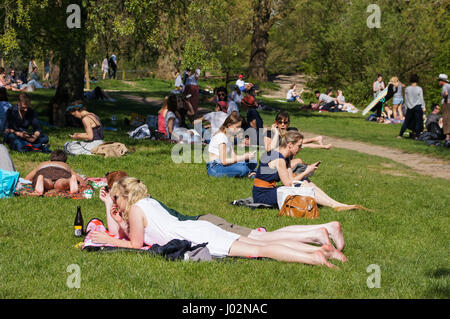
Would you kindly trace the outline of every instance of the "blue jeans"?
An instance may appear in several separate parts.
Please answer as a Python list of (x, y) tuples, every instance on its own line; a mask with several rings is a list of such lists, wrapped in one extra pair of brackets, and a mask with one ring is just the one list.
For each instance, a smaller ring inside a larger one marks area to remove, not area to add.
[(4, 133), (4, 142), (12, 149), (10, 150), (15, 150), (20, 152), (37, 151), (41, 151), (45, 153), (50, 153), (49, 149), (42, 144), (48, 144), (49, 140), (47, 135), (41, 133), (34, 143), (31, 143), (17, 136), (13, 133)]
[(220, 162), (216, 161), (211, 161), (206, 164), (207, 170), (207, 175), (217, 177), (246, 177), (248, 174), (256, 169), (257, 164), (256, 160), (252, 160), (248, 162), (239, 162), (231, 165), (223, 166)]

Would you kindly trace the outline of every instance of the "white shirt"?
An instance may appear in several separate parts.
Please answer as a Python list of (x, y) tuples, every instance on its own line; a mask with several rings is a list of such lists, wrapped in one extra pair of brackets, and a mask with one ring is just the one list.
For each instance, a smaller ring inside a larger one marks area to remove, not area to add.
[(228, 104), (227, 113), (229, 115), (234, 111), (236, 111), (239, 115), (239, 109), (237, 105), (234, 101), (230, 100), (228, 100)]
[(240, 88), (245, 86), (245, 81), (244, 81), (240, 79), (239, 78), (236, 82), (236, 85)]
[(326, 94), (321, 93), (319, 97), (319, 101), (323, 101), (325, 105), (326, 104), (327, 104), (333, 101), (333, 98)]
[(209, 146), (209, 153), (211, 153), (215, 155), (220, 156), (219, 146), (222, 144), (226, 144), (227, 154), (228, 155), (230, 155), (232, 150), (232, 144), (228, 139), (226, 135), (222, 132), (218, 132), (220, 133), (215, 134), (211, 140)]
[(178, 128), (180, 127), (180, 122), (179, 120), (173, 112), (169, 111), (168, 111), (165, 116), (165, 129), (168, 134), (169, 134), (168, 125), (169, 119), (174, 118), (173, 126), (172, 131), (173, 132)]
[(219, 112), (211, 112), (204, 115), (204, 119), (210, 122), (211, 124), (211, 136), (214, 136), (215, 133), (218, 132), (225, 120), (228, 116), (228, 114), (221, 111), (217, 111)]
[(109, 69), (108, 64), (108, 60), (106, 57), (102, 62), (102, 70), (105, 70)]
[(234, 90), (231, 94), (230, 99), (236, 103), (236, 104), (240, 104), (242, 100), (243, 96), (243, 93), (239, 94), (235, 91)]
[(293, 93), (294, 89), (290, 89), (287, 93), (286, 99), (290, 99), (294, 97), (295, 97)]
[(193, 246), (203, 243), (208, 243), (206, 247), (210, 250), (211, 255), (222, 257), (227, 256), (232, 245), (241, 235), (228, 232), (209, 222), (200, 220), (193, 220), (181, 221), (169, 213), (155, 200), (151, 198), (143, 198), (134, 205), (139, 207), (143, 212), (147, 221), (147, 224), (144, 230), (144, 242), (150, 245), (157, 244), (164, 245), (173, 239), (178, 239), (191, 241)]

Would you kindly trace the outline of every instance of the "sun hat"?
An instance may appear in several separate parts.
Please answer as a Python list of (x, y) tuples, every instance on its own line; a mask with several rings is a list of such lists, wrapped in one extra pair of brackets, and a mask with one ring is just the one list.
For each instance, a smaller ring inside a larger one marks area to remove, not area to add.
[(438, 78), (439, 81), (443, 81), (448, 83), (448, 75), (444, 74), (440, 74)]

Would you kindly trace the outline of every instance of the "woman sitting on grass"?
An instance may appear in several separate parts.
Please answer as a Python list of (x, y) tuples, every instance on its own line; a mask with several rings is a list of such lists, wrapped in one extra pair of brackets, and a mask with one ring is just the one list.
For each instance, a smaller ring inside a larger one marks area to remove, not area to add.
[(296, 91), (296, 85), (295, 83), (291, 85), (290, 88), (287, 93), (286, 100), (288, 102), (293, 102), (297, 101), (301, 104), (304, 104), (304, 102), (301, 98), (301, 95), (303, 91), (303, 88), (302, 91), (298, 94)]
[(253, 189), (253, 200), (257, 203), (263, 203), (274, 206), (277, 206), (277, 182), (281, 181), (284, 186), (292, 186), (293, 181), (303, 181), (301, 187), (314, 187), (315, 193), (315, 200), (319, 205), (332, 207), (336, 211), (359, 209), (366, 209), (359, 205), (349, 205), (338, 202), (331, 198), (323, 191), (309, 180), (307, 177), (317, 170), (320, 162), (317, 162), (311, 165), (307, 165), (306, 169), (300, 173), (294, 173), (297, 169), (297, 165), (301, 163), (300, 159), (293, 159), (298, 153), (302, 149), (303, 135), (296, 131), (289, 131), (281, 137), (281, 142), (278, 148), (263, 154), (260, 159), (260, 163), (257, 169)]
[(91, 150), (104, 143), (103, 127), (97, 115), (87, 111), (87, 109), (83, 106), (82, 101), (75, 101), (72, 105), (67, 107), (66, 111), (70, 113), (74, 117), (81, 120), (85, 130), (85, 133), (75, 133), (69, 136), (74, 139), (84, 140), (82, 141), (65, 142), (64, 149), (68, 154), (75, 155), (92, 155)]
[(67, 157), (63, 150), (56, 150), (50, 153), (50, 161), (42, 162), (25, 177), (26, 180), (32, 181), (32, 185), (35, 190), (33, 194), (38, 195), (42, 195), (47, 191), (53, 189), (61, 191), (65, 191), (69, 190), (71, 194), (77, 193), (79, 189), (78, 182), (81, 187), (85, 185), (84, 179), (74, 172), (66, 162)]
[[(280, 144), (281, 140), (281, 135), (289, 131), (293, 130), (298, 131), (298, 129), (294, 127), (289, 127), (290, 121), (290, 117), (288, 112), (284, 111), (281, 111), (277, 113), (273, 126), (272, 125), (270, 130), (267, 130), (265, 138), (265, 148), (267, 152), (275, 148)], [(322, 136), (316, 136), (316, 137), (303, 140), (303, 148), (310, 148), (331, 149), (333, 144), (328, 144), (324, 145)]]
[(141, 249), (145, 244), (150, 245), (156, 244), (163, 245), (174, 239), (189, 240), (194, 245), (206, 243), (211, 255), (218, 257), (233, 256), (247, 257), (252, 256), (265, 257), (288, 262), (294, 262), (315, 265), (324, 265), (331, 268), (335, 267), (327, 258), (340, 260), (345, 262), (347, 257), (335, 249), (327, 249), (332, 247), (320, 247), (294, 242), (281, 240), (267, 243), (253, 240), (224, 230), (208, 222), (196, 220), (180, 221), (165, 210), (159, 202), (149, 197), (146, 185), (134, 177), (126, 177), (115, 183), (111, 190), (111, 194), (118, 208), (118, 212), (112, 216), (120, 226), (121, 230), (127, 235), (127, 239), (123, 240), (111, 237), (103, 232), (91, 232), (93, 242), (110, 244), (114, 246)]
[(242, 122), (242, 118), (237, 113), (233, 113), (226, 118), (219, 130), (212, 138), (209, 144), (209, 161), (206, 165), (208, 176), (221, 177), (225, 176), (230, 177), (243, 177), (248, 176), (250, 177), (255, 174), (250, 172), (256, 168), (257, 164), (255, 160), (255, 153), (246, 153), (240, 156), (236, 155), (233, 149), (233, 144), (230, 140), (239, 132)]
[[(189, 130), (185, 127), (185, 123), (184, 118), (182, 115), (185, 110), (183, 106), (183, 101), (179, 99), (177, 95), (172, 94), (168, 97), (167, 106), (167, 111), (165, 117), (165, 130), (167, 133), (168, 138), (175, 141), (184, 143), (201, 142), (201, 137), (195, 134), (193, 130)], [(193, 116), (193, 111), (190, 106), (186, 114), (189, 116)]]

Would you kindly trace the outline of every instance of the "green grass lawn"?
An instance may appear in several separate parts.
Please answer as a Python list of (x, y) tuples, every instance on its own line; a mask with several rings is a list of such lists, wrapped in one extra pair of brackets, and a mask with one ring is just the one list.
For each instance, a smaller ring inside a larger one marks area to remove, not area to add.
[[(232, 200), (250, 196), (252, 181), (247, 179), (217, 179), (207, 177), (205, 164), (174, 164), (169, 156), (173, 145), (149, 140), (139, 141), (129, 139), (123, 129), (116, 132), (105, 132), (105, 140), (117, 141), (136, 147), (136, 152), (117, 159), (85, 156), (70, 157), (68, 163), (79, 173), (94, 177), (101, 177), (108, 171), (120, 169), (125, 170), (145, 182), (152, 196), (178, 211), (193, 215), (204, 213), (216, 214), (232, 222), (254, 228), (263, 226), (270, 230), (293, 224), (317, 224), (337, 220), (342, 223), (346, 244), (345, 253), (350, 262), (344, 264), (335, 262), (339, 270), (265, 260), (227, 259), (208, 263), (172, 262), (162, 258), (128, 252), (114, 253), (87, 253), (73, 247), (81, 240), (73, 237), (73, 225), (77, 205), (81, 205), (85, 222), (94, 217), (105, 219), (105, 209), (96, 192), (93, 199), (80, 201), (54, 198), (14, 198), (1, 201), (0, 234), (0, 271), (3, 279), (0, 283), (0, 298), (446, 298), (450, 297), (448, 247), (449, 241), (449, 181), (418, 175), (405, 166), (390, 160), (341, 149), (333, 149), (328, 151), (305, 149), (298, 155), (306, 162), (321, 160), (322, 164), (312, 180), (332, 197), (346, 203), (356, 203), (375, 209), (375, 213), (356, 211), (338, 213), (328, 208), (321, 208), (319, 220), (276, 218), (277, 210), (252, 210), (229, 205)], [(370, 132), (388, 130), (388, 126), (376, 127), (356, 117), (298, 114), (294, 116), (293, 124), (305, 130), (324, 134), (348, 127), (351, 122)], [(134, 111), (144, 114), (156, 114), (154, 108), (124, 99), (116, 93), (117, 103), (95, 103), (88, 105), (107, 124), (111, 114), (117, 114), (119, 120)], [(17, 170), (24, 176), (39, 162), (47, 159), (47, 155), (11, 153)], [(52, 150), (62, 146), (73, 129), (45, 129), (51, 140)], [(81, 270), (81, 289), (69, 289), (66, 284), (68, 276), (67, 266), (78, 264)], [(381, 288), (369, 289), (366, 283), (369, 274), (366, 268), (374, 263), (381, 268)], [(54, 91), (39, 90), (33, 94), (33, 104), (43, 118), (45, 106)], [(394, 141), (392, 146), (414, 152), (412, 140)], [(153, 87), (150, 79), (144, 86), (155, 92), (163, 92), (165, 88), (163, 80)], [(262, 112), (266, 124), (273, 120), (274, 113)], [(129, 92), (141, 92), (133, 88), (125, 88)], [(118, 90), (125, 84), (117, 82)], [(292, 112), (296, 106), (288, 105)]]

